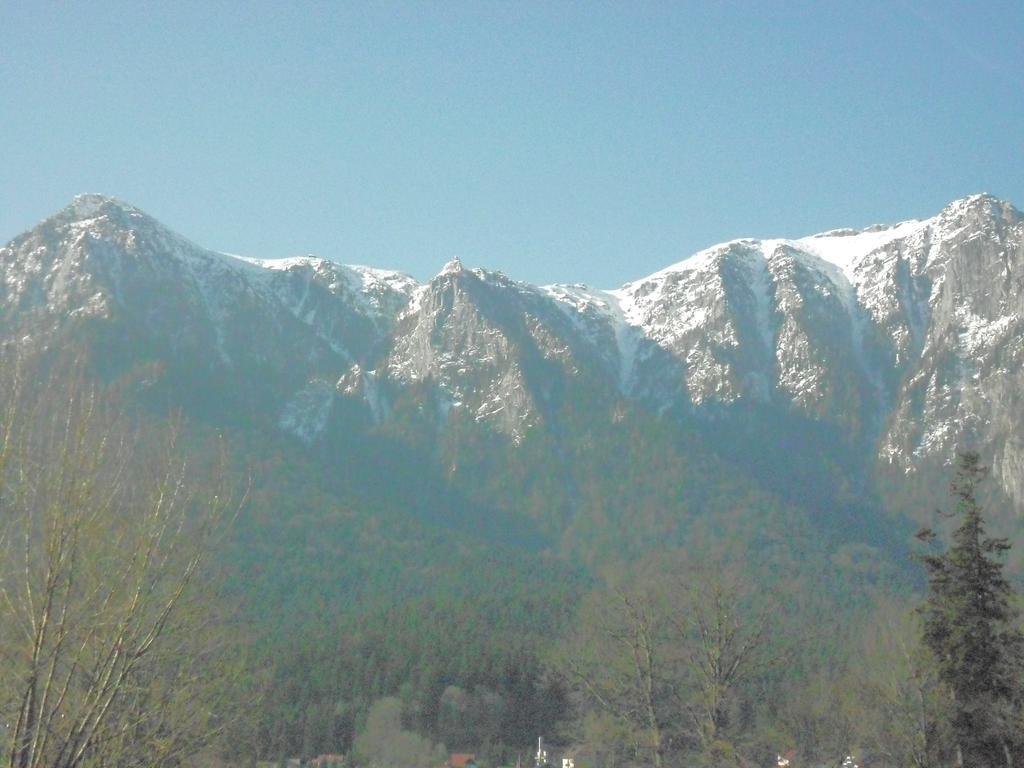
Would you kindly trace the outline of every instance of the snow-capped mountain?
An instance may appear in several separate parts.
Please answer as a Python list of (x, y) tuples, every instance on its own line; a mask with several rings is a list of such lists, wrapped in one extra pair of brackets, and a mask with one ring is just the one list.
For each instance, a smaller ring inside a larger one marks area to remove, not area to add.
[(453, 261), (425, 285), (399, 273), (307, 257), (270, 261), (210, 252), (183, 239), (130, 205), (100, 195), (85, 195), (0, 250), (0, 332), (7, 343), (51, 343), (70, 328), (96, 327), (124, 359), (153, 359), (206, 371), (240, 407), (259, 406), (281, 427), (312, 443), (332, 428), (332, 414), (341, 407), (360, 407), (375, 424), (388, 420), (397, 399), (419, 398), (441, 428), (456, 415), (518, 443), (533, 429), (556, 429), (560, 409), (585, 395), (597, 418), (608, 418), (622, 402), (669, 418), (728, 419), (763, 408), (827, 425), (882, 466), (905, 472), (950, 460), (957, 446), (976, 445), (991, 459), (996, 479), (1018, 509), (1024, 506), (1024, 214), (986, 194), (958, 200), (930, 219), (793, 239), (741, 239), (715, 246), (614, 291), (578, 285), (534, 286)]

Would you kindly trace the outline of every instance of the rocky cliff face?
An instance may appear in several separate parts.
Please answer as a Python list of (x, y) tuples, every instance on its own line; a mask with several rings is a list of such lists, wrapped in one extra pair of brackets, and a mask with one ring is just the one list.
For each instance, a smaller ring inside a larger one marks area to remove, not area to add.
[(1021, 400), (1024, 378), (1024, 216), (1009, 205), (989, 197), (976, 197), (954, 203), (908, 240), (879, 255), (895, 277), (877, 289), (884, 297), (873, 314), (880, 329), (893, 337), (891, 352), (899, 375), (895, 398), (879, 448), (879, 458), (908, 472), (928, 463), (947, 462), (958, 445), (977, 446), (990, 459), (995, 477), (1019, 509), (1024, 507), (1024, 459), (1021, 440), (1024, 435), (1024, 411)]
[(399, 387), (429, 380), (437, 389), (445, 416), (451, 408), (465, 411), (475, 420), (509, 436), (518, 443), (530, 428), (544, 424), (547, 415), (573, 384), (583, 380), (610, 394), (618, 390), (614, 337), (600, 337), (603, 328), (596, 322), (594, 339), (576, 308), (567, 307), (560, 289), (540, 289), (485, 270), (469, 270), (454, 260), (422, 289), (399, 320), (383, 368), (386, 378)]
[(991, 459), (997, 481), (1020, 510), (1024, 501), (1024, 216), (1008, 204), (984, 195), (956, 201), (931, 219), (859, 231), (839, 230), (796, 240), (738, 240), (713, 247), (618, 290), (602, 291), (579, 285), (533, 286), (453, 261), (424, 286), (401, 273), (335, 264), (312, 256), (267, 262), (202, 250), (134, 208), (109, 198), (89, 194), (0, 250), (1, 333), (8, 343), (55, 341), (66, 328), (84, 323), (117, 330), (110, 343), (136, 344), (138, 354), (213, 372), (272, 414), (280, 427), (312, 442), (331, 426), (331, 413), (343, 402), (362, 404), (374, 422), (386, 421), (395, 398), (427, 396), (440, 426), (456, 413), (517, 443), (532, 429), (555, 429), (558, 409), (585, 390), (590, 402), (621, 403), (695, 419), (729, 419), (732, 407), (763, 408), (831, 426), (892, 470), (908, 472), (949, 462), (957, 446), (977, 446)]

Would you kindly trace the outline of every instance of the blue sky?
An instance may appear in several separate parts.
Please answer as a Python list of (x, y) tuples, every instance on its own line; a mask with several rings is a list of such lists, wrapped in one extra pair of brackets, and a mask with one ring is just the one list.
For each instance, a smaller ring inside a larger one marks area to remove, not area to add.
[(55, 2), (0, 0), (0, 241), (5, 241), (66, 204), (76, 192), (99, 191), (126, 199), (203, 246), (247, 255), (277, 257), (306, 253), (431, 276), (452, 256), (532, 282), (582, 282), (610, 288), (664, 267), (709, 244), (742, 236), (788, 236), (931, 215), (952, 199), (987, 190), (1024, 208), (1024, 2), (949, 3), (705, 2), (473, 2), (397, 3)]

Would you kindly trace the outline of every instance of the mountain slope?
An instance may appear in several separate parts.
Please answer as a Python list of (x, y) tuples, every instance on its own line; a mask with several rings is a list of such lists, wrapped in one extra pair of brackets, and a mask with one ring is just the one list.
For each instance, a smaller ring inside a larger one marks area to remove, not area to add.
[(817, 424), (835, 439), (834, 462), (849, 461), (849, 480), (864, 483), (875, 470), (894, 476), (936, 471), (950, 462), (957, 446), (975, 445), (992, 461), (998, 485), (1017, 511), (1024, 509), (1024, 427), (1020, 398), (1024, 379), (1024, 216), (1009, 204), (982, 194), (954, 202), (932, 218), (861, 230), (838, 230), (796, 240), (737, 240), (718, 245), (617, 290), (603, 291), (580, 285), (533, 286), (453, 261), (424, 286), (403, 274), (305, 257), (274, 261), (240, 258), (201, 249), (124, 202), (86, 194), (0, 251), (1, 334), (6, 343), (56, 343), (64, 334), (76, 332), (122, 367), (149, 360), (166, 366), (166, 394), (212, 413), (252, 414), (312, 444), (335, 442), (354, 427), (400, 432), (412, 412), (441, 451), (455, 423), (519, 446), (533, 430), (547, 433), (564, 456), (570, 452), (569, 415), (585, 403), (591, 420), (612, 422), (634, 407), (681, 423), (713, 421), (756, 437), (764, 451), (791, 451), (796, 460), (820, 449), (800, 445), (800, 425)]

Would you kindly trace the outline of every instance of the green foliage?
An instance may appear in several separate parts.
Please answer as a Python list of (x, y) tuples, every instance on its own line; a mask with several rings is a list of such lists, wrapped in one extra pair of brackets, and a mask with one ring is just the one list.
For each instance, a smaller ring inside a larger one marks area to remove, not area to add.
[[(959, 522), (947, 551), (921, 556), (929, 577), (929, 595), (922, 608), (924, 642), (935, 656), (940, 680), (950, 689), (953, 700), (952, 729), (964, 762), (973, 766), (1012, 765), (1011, 753), (1018, 750), (1020, 708), (1024, 694), (1021, 679), (1024, 657), (1024, 637), (1017, 625), (1010, 584), (1004, 575), (1000, 555), (1010, 548), (1008, 540), (988, 536), (976, 492), (987, 471), (976, 453), (961, 453), (951, 491), (956, 501), (955, 517)], [(920, 536), (927, 541), (935, 537), (927, 529)]]

